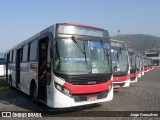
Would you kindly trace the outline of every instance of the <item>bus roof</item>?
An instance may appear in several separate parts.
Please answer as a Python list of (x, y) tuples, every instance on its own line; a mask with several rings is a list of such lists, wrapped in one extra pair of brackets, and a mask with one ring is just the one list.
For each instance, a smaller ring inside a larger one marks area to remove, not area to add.
[(87, 27), (99, 29), (105, 30), (104, 29), (96, 26), (93, 26), (85, 24), (72, 23), (63, 23), (65, 24), (77, 26)]
[(17, 49), (29, 42), (31, 42), (35, 40), (35, 39), (48, 32), (53, 32), (54, 28), (54, 26), (58, 24), (63, 24), (61, 25), (65, 24), (77, 26), (81, 26), (93, 28), (104, 30), (104, 29), (97, 27), (83, 24), (71, 23), (57, 23), (53, 25), (52, 25), (38, 33), (29, 38), (24, 41), (23, 41), (10, 49), (5, 52), (6, 53), (10, 52), (12, 50), (17, 48)]

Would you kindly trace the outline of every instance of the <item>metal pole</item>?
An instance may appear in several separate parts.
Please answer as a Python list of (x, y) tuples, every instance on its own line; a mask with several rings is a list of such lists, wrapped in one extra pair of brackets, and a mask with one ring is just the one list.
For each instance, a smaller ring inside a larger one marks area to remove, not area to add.
[(120, 30), (118, 30), (118, 40), (120, 40), (119, 36)]

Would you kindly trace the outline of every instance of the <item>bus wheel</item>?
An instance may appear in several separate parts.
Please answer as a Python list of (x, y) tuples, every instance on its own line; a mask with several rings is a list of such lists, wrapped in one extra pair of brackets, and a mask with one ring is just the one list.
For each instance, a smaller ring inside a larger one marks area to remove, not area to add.
[(32, 101), (36, 103), (38, 102), (38, 98), (37, 100), (38, 96), (38, 92), (37, 88), (35, 84), (31, 84), (31, 88), (30, 92), (31, 100)]
[(9, 86), (12, 90), (13, 87), (12, 86), (12, 78), (10, 74), (9, 79)]

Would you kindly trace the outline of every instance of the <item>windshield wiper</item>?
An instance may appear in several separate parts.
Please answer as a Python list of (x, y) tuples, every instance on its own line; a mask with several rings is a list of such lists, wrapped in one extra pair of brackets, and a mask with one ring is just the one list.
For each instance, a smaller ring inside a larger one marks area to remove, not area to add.
[(85, 56), (85, 60), (87, 66), (87, 62), (86, 53), (85, 51), (86, 51), (85, 45), (83, 40), (83, 44), (85, 55), (84, 53)]
[(86, 54), (86, 53), (81, 47), (79, 42), (77, 41), (75, 36), (72, 36), (72, 39), (76, 46), (78, 47), (82, 54)]
[(120, 57), (120, 55), (122, 60), (122, 49), (120, 47), (117, 53), (117, 58), (119, 63)]
[(75, 44), (79, 49), (81, 52), (81, 53), (85, 55), (85, 61), (87, 66), (87, 62), (86, 53), (84, 41), (83, 40), (83, 45), (84, 49), (82, 49), (79, 42), (77, 41), (75, 36), (72, 36), (72, 39)]
[(109, 64), (109, 56), (110, 56), (107, 50), (107, 53), (104, 47), (105, 46), (105, 42), (101, 39), (100, 38), (100, 42), (103, 43), (103, 49), (108, 61), (108, 66)]

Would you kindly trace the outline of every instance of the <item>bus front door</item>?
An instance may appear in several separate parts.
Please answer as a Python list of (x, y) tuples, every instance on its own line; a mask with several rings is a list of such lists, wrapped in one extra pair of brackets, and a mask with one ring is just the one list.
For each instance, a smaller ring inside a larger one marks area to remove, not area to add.
[(20, 81), (20, 69), (21, 55), (21, 49), (19, 49), (17, 50), (16, 59), (16, 87), (19, 88), (20, 86), (19, 87)]
[(38, 71), (39, 69), (38, 74), (39, 72), (38, 77), (38, 87), (39, 85), (38, 90), (38, 98), (42, 101), (46, 103), (47, 101), (47, 83), (46, 85), (47, 81), (47, 69), (48, 53), (47, 55), (48, 51), (47, 53), (48, 49), (48, 39), (46, 38), (39, 40), (39, 51), (38, 55), (39, 53), (38, 60), (38, 67), (39, 65)]

